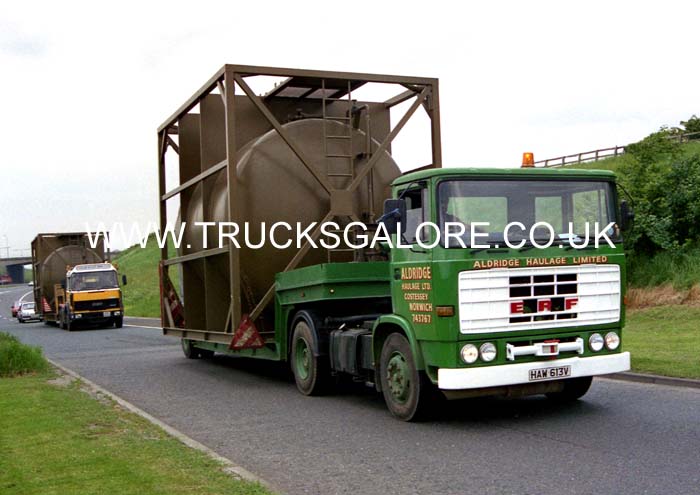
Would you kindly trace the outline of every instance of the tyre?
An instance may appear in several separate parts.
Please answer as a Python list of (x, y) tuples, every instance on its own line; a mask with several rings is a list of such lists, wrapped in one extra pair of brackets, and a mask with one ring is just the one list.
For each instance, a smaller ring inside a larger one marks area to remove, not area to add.
[(214, 354), (215, 354), (214, 351), (207, 349), (195, 349), (199, 352), (199, 357), (203, 359), (209, 359), (213, 358)]
[(578, 377), (564, 380), (564, 386), (563, 391), (547, 393), (546, 395), (550, 400), (561, 403), (573, 402), (585, 395), (591, 386), (592, 381), (592, 377)]
[(305, 395), (322, 395), (328, 391), (331, 379), (329, 362), (325, 357), (319, 356), (314, 348), (314, 337), (311, 318), (299, 318), (295, 324), (291, 344), (290, 364), (298, 390)]
[(439, 397), (435, 388), (425, 374), (417, 370), (414, 357), (408, 341), (405, 336), (399, 333), (391, 333), (383, 344), (380, 357), (379, 370), (379, 377), (384, 398), (389, 411), (397, 418), (406, 421), (414, 421), (425, 419), (431, 411), (431, 402), (437, 402)]
[(123, 326), (123, 317), (115, 317), (114, 320), (114, 324), (115, 328), (122, 328)]
[(200, 358), (200, 354), (198, 349), (194, 346), (192, 341), (187, 339), (181, 339), (181, 344), (183, 352), (186, 358), (191, 359), (196, 359)]
[(23, 324), (24, 322), (24, 320), (20, 318), (18, 318), (19, 323)]

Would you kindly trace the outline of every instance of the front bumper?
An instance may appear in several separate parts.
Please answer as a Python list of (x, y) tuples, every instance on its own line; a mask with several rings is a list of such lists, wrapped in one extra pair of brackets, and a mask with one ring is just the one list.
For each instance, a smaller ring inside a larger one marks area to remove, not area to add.
[(113, 318), (122, 316), (123, 313), (122, 310), (112, 310), (110, 311), (103, 311), (81, 312), (74, 312), (70, 313), (71, 320), (79, 321), (82, 320), (88, 321), (101, 320), (105, 320)]
[(615, 354), (587, 357), (575, 357), (553, 360), (472, 368), (461, 368), (457, 369), (445, 368), (438, 369), (438, 388), (445, 390), (460, 390), (512, 385), (530, 383), (530, 370), (571, 366), (571, 373), (559, 379), (601, 375), (630, 370), (630, 352), (624, 352)]

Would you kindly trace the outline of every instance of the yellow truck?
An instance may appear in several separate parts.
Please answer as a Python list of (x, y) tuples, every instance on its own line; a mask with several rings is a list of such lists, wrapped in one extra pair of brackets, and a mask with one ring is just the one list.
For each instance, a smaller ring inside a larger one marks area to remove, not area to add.
[[(54, 324), (70, 331), (80, 324), (104, 325), (122, 327), (124, 314), (122, 293), (119, 283), (117, 268), (106, 259), (103, 238), (91, 240), (87, 233), (61, 233), (59, 234), (39, 234), (32, 243), (32, 260), (34, 283), (34, 298), (40, 313), (47, 324)], [(126, 277), (122, 276), (122, 284), (126, 284)]]

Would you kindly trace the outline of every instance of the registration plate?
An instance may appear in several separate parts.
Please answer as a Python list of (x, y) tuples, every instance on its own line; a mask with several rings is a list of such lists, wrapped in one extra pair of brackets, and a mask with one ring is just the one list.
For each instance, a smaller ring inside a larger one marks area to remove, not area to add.
[(109, 312), (103, 312), (103, 317), (110, 317), (111, 315), (111, 313)]
[(529, 372), (529, 381), (535, 381), (555, 379), (570, 377), (571, 375), (571, 368), (570, 364), (565, 366), (562, 366), (546, 368), (531, 369)]

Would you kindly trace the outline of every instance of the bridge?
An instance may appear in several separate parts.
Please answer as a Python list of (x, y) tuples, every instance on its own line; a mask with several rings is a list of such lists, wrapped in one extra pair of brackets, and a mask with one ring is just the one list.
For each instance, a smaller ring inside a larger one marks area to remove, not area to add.
[(25, 283), (24, 274), (24, 265), (30, 265), (32, 261), (31, 257), (10, 257), (8, 258), (0, 258), (0, 268), (5, 267), (8, 275), (12, 278), (12, 283)]

